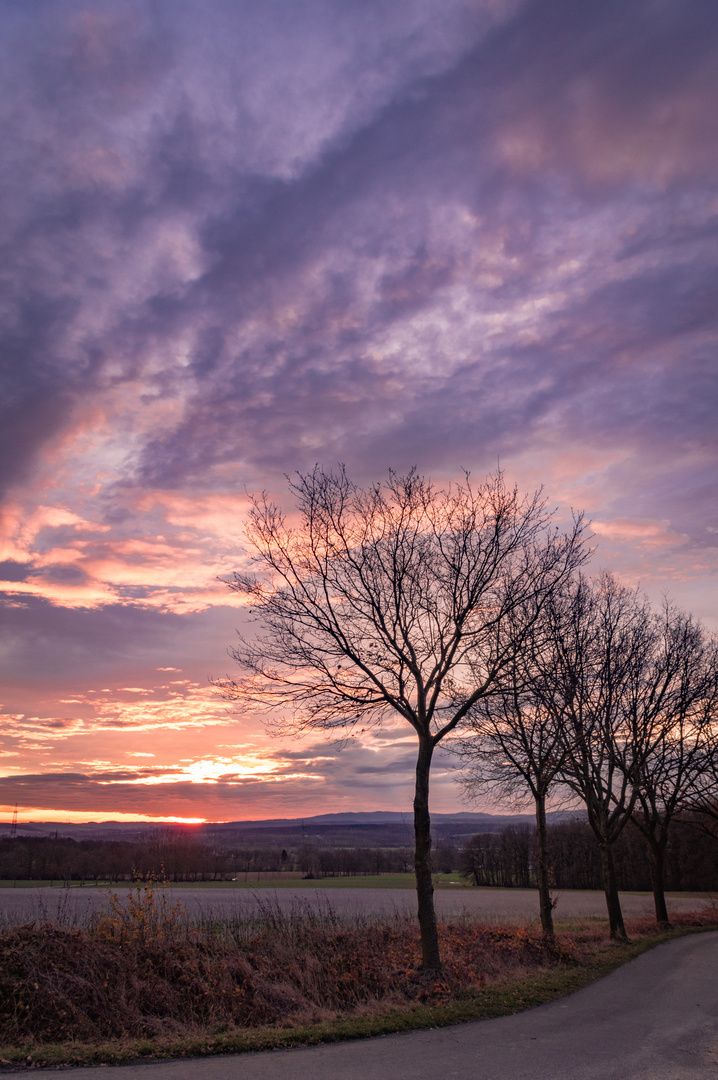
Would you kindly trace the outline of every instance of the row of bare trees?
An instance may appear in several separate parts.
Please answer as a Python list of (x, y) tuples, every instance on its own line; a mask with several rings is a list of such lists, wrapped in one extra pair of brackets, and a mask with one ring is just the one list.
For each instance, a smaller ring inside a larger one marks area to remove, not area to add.
[(474, 706), (458, 750), (467, 767), (463, 782), (471, 795), (492, 787), (505, 797), (519, 799), (529, 791), (536, 807), (537, 872), (542, 924), (547, 935), (553, 933), (546, 839), (546, 803), (551, 793), (567, 790), (582, 801), (599, 849), (612, 937), (625, 937), (613, 859), (613, 846), (629, 822), (642, 832), (649, 849), (656, 918), (668, 922), (664, 888), (664, 866), (669, 827), (678, 813), (713, 806), (716, 801), (718, 674), (718, 647), (715, 638), (685, 613), (667, 604), (655, 613), (644, 596), (605, 573), (592, 581), (581, 574), (552, 596), (521, 653), (498, 680), (497, 692)]
[[(536, 800), (539, 843), (544, 835), (546, 799), (558, 783), (582, 797), (602, 853), (612, 934), (624, 934), (610, 848), (638, 805), (645, 806), (645, 828), (660, 857), (671, 783), (683, 788), (671, 756), (682, 723), (696, 764), (703, 751), (713, 700), (694, 689), (711, 663), (706, 635), (689, 619), (668, 608), (656, 619), (642, 599), (606, 575), (593, 584), (580, 573), (591, 552), (581, 514), (561, 533), (539, 493), (523, 498), (497, 473), (477, 486), (466, 476), (464, 483), (439, 489), (413, 471), (364, 489), (352, 482), (343, 468), (329, 473), (319, 467), (290, 485), (296, 510), (288, 516), (265, 495), (255, 498), (246, 527), (257, 573), (236, 573), (227, 584), (245, 598), (258, 624), (257, 633), (241, 638), (232, 653), (242, 673), (219, 684), (227, 696), (241, 706), (274, 710), (274, 730), (295, 734), (318, 729), (340, 739), (395, 719), (411, 726), (417, 738), (414, 807), (415, 869), (423, 968), (437, 970), (441, 965), (433, 898), (429, 793), (431, 759), (440, 741), (463, 732), (463, 753), (471, 772), (470, 784), (525, 782)], [(543, 928), (552, 933), (545, 851), (541, 855)], [(703, 734), (689, 736), (704, 713)], [(700, 771), (687, 761), (680, 771)]]

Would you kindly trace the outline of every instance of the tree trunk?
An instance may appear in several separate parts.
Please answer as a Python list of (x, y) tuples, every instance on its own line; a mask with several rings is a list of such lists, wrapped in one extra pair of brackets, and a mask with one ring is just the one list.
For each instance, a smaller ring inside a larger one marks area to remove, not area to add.
[(600, 855), (602, 880), (605, 894), (609, 919), (610, 935), (612, 939), (628, 940), (622, 914), (616, 881), (612, 851), (610, 844), (604, 841), (598, 843)]
[(421, 969), (440, 972), (441, 965), (436, 918), (434, 907), (431, 854), (431, 836), (429, 806), (429, 780), (433, 746), (431, 739), (420, 737), (416, 769), (416, 781), (414, 805), (415, 859), (415, 871), (422, 955)]
[(544, 934), (548, 939), (553, 940), (554, 936), (554, 930), (552, 912), (553, 907), (550, 894), (549, 873), (547, 846), (545, 794), (537, 794), (535, 799), (536, 811), (536, 861), (541, 923)]
[(657, 922), (665, 926), (670, 926), (667, 910), (664, 887), (664, 867), (665, 845), (659, 841), (649, 842), (651, 857), (651, 880), (656, 918)]

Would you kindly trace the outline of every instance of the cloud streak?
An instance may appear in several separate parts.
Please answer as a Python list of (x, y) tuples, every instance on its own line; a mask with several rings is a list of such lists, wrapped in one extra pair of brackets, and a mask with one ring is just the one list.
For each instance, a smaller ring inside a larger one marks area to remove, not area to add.
[[(600, 560), (659, 593), (665, 586), (703, 617), (714, 621), (718, 522), (716, 482), (717, 184), (718, 11), (706, 0), (686, 5), (674, 0), (446, 0), (440, 8), (415, 0), (353, 4), (177, 0), (57, 0), (52, 4), (0, 0), (4, 220), (0, 325), (0, 576), (4, 710), (37, 738), (34, 722), (89, 722), (91, 688), (143, 687), (147, 726), (165, 730), (162, 667), (181, 667), (200, 701), (210, 676), (222, 676), (233, 628), (246, 620), (219, 579), (246, 563), (242, 527), (248, 490), (284, 491), (284, 473), (343, 460), (361, 481), (415, 465), (442, 481), (467, 467), (480, 475), (500, 461), (524, 489), (542, 484), (564, 513), (579, 505), (594, 519)], [(115, 714), (136, 728), (128, 702)], [(341, 791), (327, 779), (327, 809)], [(163, 744), (161, 767), (176, 764)]]

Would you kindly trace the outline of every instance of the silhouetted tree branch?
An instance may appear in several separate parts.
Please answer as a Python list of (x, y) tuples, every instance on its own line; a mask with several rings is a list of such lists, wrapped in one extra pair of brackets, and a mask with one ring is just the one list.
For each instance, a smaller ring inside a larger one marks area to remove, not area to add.
[(664, 891), (665, 858), (670, 826), (677, 814), (688, 809), (710, 808), (716, 804), (715, 778), (718, 761), (718, 739), (714, 723), (718, 715), (718, 642), (687, 614), (665, 604), (656, 621), (655, 649), (644, 692), (647, 707), (653, 711), (649, 748), (636, 777), (637, 802), (631, 820), (643, 835), (649, 847), (656, 918), (659, 923), (669, 923)]
[(469, 715), (468, 734), (458, 741), (455, 751), (468, 767), (460, 782), (470, 798), (478, 798), (491, 789), (502, 800), (523, 802), (527, 788), (534, 802), (536, 820), (536, 873), (542, 929), (548, 938), (553, 938), (554, 934), (547, 841), (546, 809), (549, 792), (560, 776), (568, 751), (564, 730), (556, 713), (542, 706), (540, 699), (530, 688), (537, 673), (531, 661), (537, 636), (534, 632), (526, 642), (520, 654), (501, 674), (494, 693), (483, 698), (472, 707)]
[(594, 582), (580, 576), (575, 585), (562, 593), (548, 613), (553, 625), (548, 635), (549, 647), (540, 656), (532, 689), (542, 708), (557, 719), (565, 750), (561, 771), (561, 780), (583, 800), (599, 849), (611, 937), (626, 938), (611, 848), (631, 817), (638, 796), (636, 782), (651, 747), (660, 687), (656, 686), (652, 697), (647, 681), (651, 663), (655, 629), (648, 601), (619, 583), (613, 575), (603, 573)]

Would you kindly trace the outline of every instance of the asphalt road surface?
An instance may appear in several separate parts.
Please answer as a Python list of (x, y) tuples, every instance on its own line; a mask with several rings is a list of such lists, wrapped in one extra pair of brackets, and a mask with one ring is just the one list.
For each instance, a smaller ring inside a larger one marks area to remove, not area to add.
[[(568, 998), (513, 1016), (418, 1032), (317, 1047), (221, 1057), (121, 1066), (114, 1070), (120, 1080), (426, 1080), (686, 1080), (718, 1079), (718, 932), (680, 938), (656, 948)], [(65, 1070), (66, 1080), (108, 1080), (107, 1067)]]

